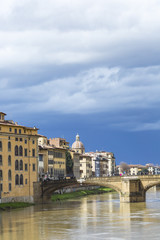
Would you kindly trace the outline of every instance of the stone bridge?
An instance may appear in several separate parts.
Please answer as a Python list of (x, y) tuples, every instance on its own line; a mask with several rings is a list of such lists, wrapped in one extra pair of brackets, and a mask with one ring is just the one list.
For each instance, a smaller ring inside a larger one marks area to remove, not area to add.
[(66, 180), (55, 180), (39, 182), (35, 182), (33, 183), (34, 191), (34, 202), (37, 203), (43, 203), (50, 201), (51, 199), (52, 194), (57, 190), (61, 189), (65, 187), (76, 186), (80, 186), (80, 184), (75, 180), (77, 179), (70, 179)]
[(45, 202), (49, 200), (54, 191), (61, 189), (65, 187), (74, 186), (79, 186), (80, 184), (84, 186), (100, 186), (109, 187), (113, 189), (119, 193), (121, 202), (145, 202), (146, 198), (146, 194), (147, 190), (154, 186), (159, 185), (160, 183), (160, 175), (147, 175), (143, 176), (135, 176), (113, 177), (104, 177), (96, 178), (92, 177), (85, 180), (81, 183), (78, 183), (75, 179), (65, 180), (57, 180), (45, 182), (38, 182), (34, 183), (34, 202)]
[(160, 175), (145, 175), (143, 176), (134, 176), (114, 177), (108, 177), (94, 178), (90, 178), (86, 179), (85, 184), (90, 185), (97, 185), (102, 186), (109, 187), (113, 189), (119, 193), (121, 202), (145, 202), (146, 198), (146, 194), (147, 190), (154, 186), (155, 186), (160, 184)]

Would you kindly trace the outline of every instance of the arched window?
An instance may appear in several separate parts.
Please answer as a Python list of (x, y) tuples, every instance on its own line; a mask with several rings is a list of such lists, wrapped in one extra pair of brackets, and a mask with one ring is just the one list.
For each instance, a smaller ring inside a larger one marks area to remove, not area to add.
[(23, 170), (23, 162), (24, 161), (20, 160), (20, 170)]
[(2, 141), (0, 141), (0, 151), (2, 151)]
[(19, 156), (23, 156), (23, 150), (22, 146), (19, 146)]
[(21, 173), (20, 178), (20, 185), (23, 185), (23, 175)]
[(0, 180), (3, 180), (3, 173), (1, 169), (0, 172)]
[(8, 180), (11, 180), (12, 178), (11, 174), (11, 170), (8, 170)]
[(15, 185), (19, 185), (19, 176), (18, 173), (15, 177)]
[(18, 146), (16, 144), (15, 149), (15, 156), (18, 156)]
[(19, 170), (19, 163), (17, 159), (15, 162), (15, 170)]
[(2, 159), (2, 155), (0, 155), (0, 165), (1, 167), (3, 163)]
[(11, 151), (11, 142), (8, 142), (8, 151)]
[(11, 166), (11, 155), (9, 155), (8, 158), (8, 166)]

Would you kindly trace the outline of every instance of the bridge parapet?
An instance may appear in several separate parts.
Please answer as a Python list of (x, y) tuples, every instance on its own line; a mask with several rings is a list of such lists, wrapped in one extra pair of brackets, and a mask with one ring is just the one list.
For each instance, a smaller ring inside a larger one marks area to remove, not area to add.
[(45, 201), (50, 198), (51, 198), (52, 193), (58, 189), (60, 189), (68, 186), (87, 185), (91, 185), (109, 187), (117, 191), (120, 195), (120, 201), (123, 202), (143, 202), (145, 201), (146, 191), (150, 188), (159, 184), (160, 184), (160, 176), (154, 175), (144, 176), (128, 176), (118, 177), (120, 176), (114, 177), (102, 177), (98, 178), (96, 177), (88, 178), (82, 181), (83, 182), (78, 182), (74, 179), (66, 180), (57, 180), (46, 182), (38, 182), (34, 183), (34, 201), (37, 202), (41, 202)]

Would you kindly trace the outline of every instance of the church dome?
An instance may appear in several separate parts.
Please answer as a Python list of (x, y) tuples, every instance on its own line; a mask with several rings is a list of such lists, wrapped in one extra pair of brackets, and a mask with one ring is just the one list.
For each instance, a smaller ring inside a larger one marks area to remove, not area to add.
[(85, 149), (83, 144), (80, 140), (80, 138), (78, 134), (76, 136), (76, 140), (72, 145), (72, 149), (76, 151), (77, 152), (84, 153)]

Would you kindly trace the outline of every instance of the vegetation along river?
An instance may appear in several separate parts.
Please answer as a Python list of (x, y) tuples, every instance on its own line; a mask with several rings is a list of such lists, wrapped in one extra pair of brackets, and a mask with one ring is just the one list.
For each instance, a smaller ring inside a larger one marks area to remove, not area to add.
[(47, 205), (39, 205), (26, 208), (0, 212), (0, 240), (56, 240), (63, 239), (67, 240), (71, 239), (82, 240), (96, 240), (107, 239), (111, 240), (130, 239), (147, 239), (156, 240), (160, 238), (160, 191), (151, 190), (147, 192), (147, 198), (146, 203), (135, 203), (127, 204), (119, 202), (119, 196), (116, 192), (99, 195), (92, 195), (76, 199), (69, 200), (59, 203), (55, 203)]

